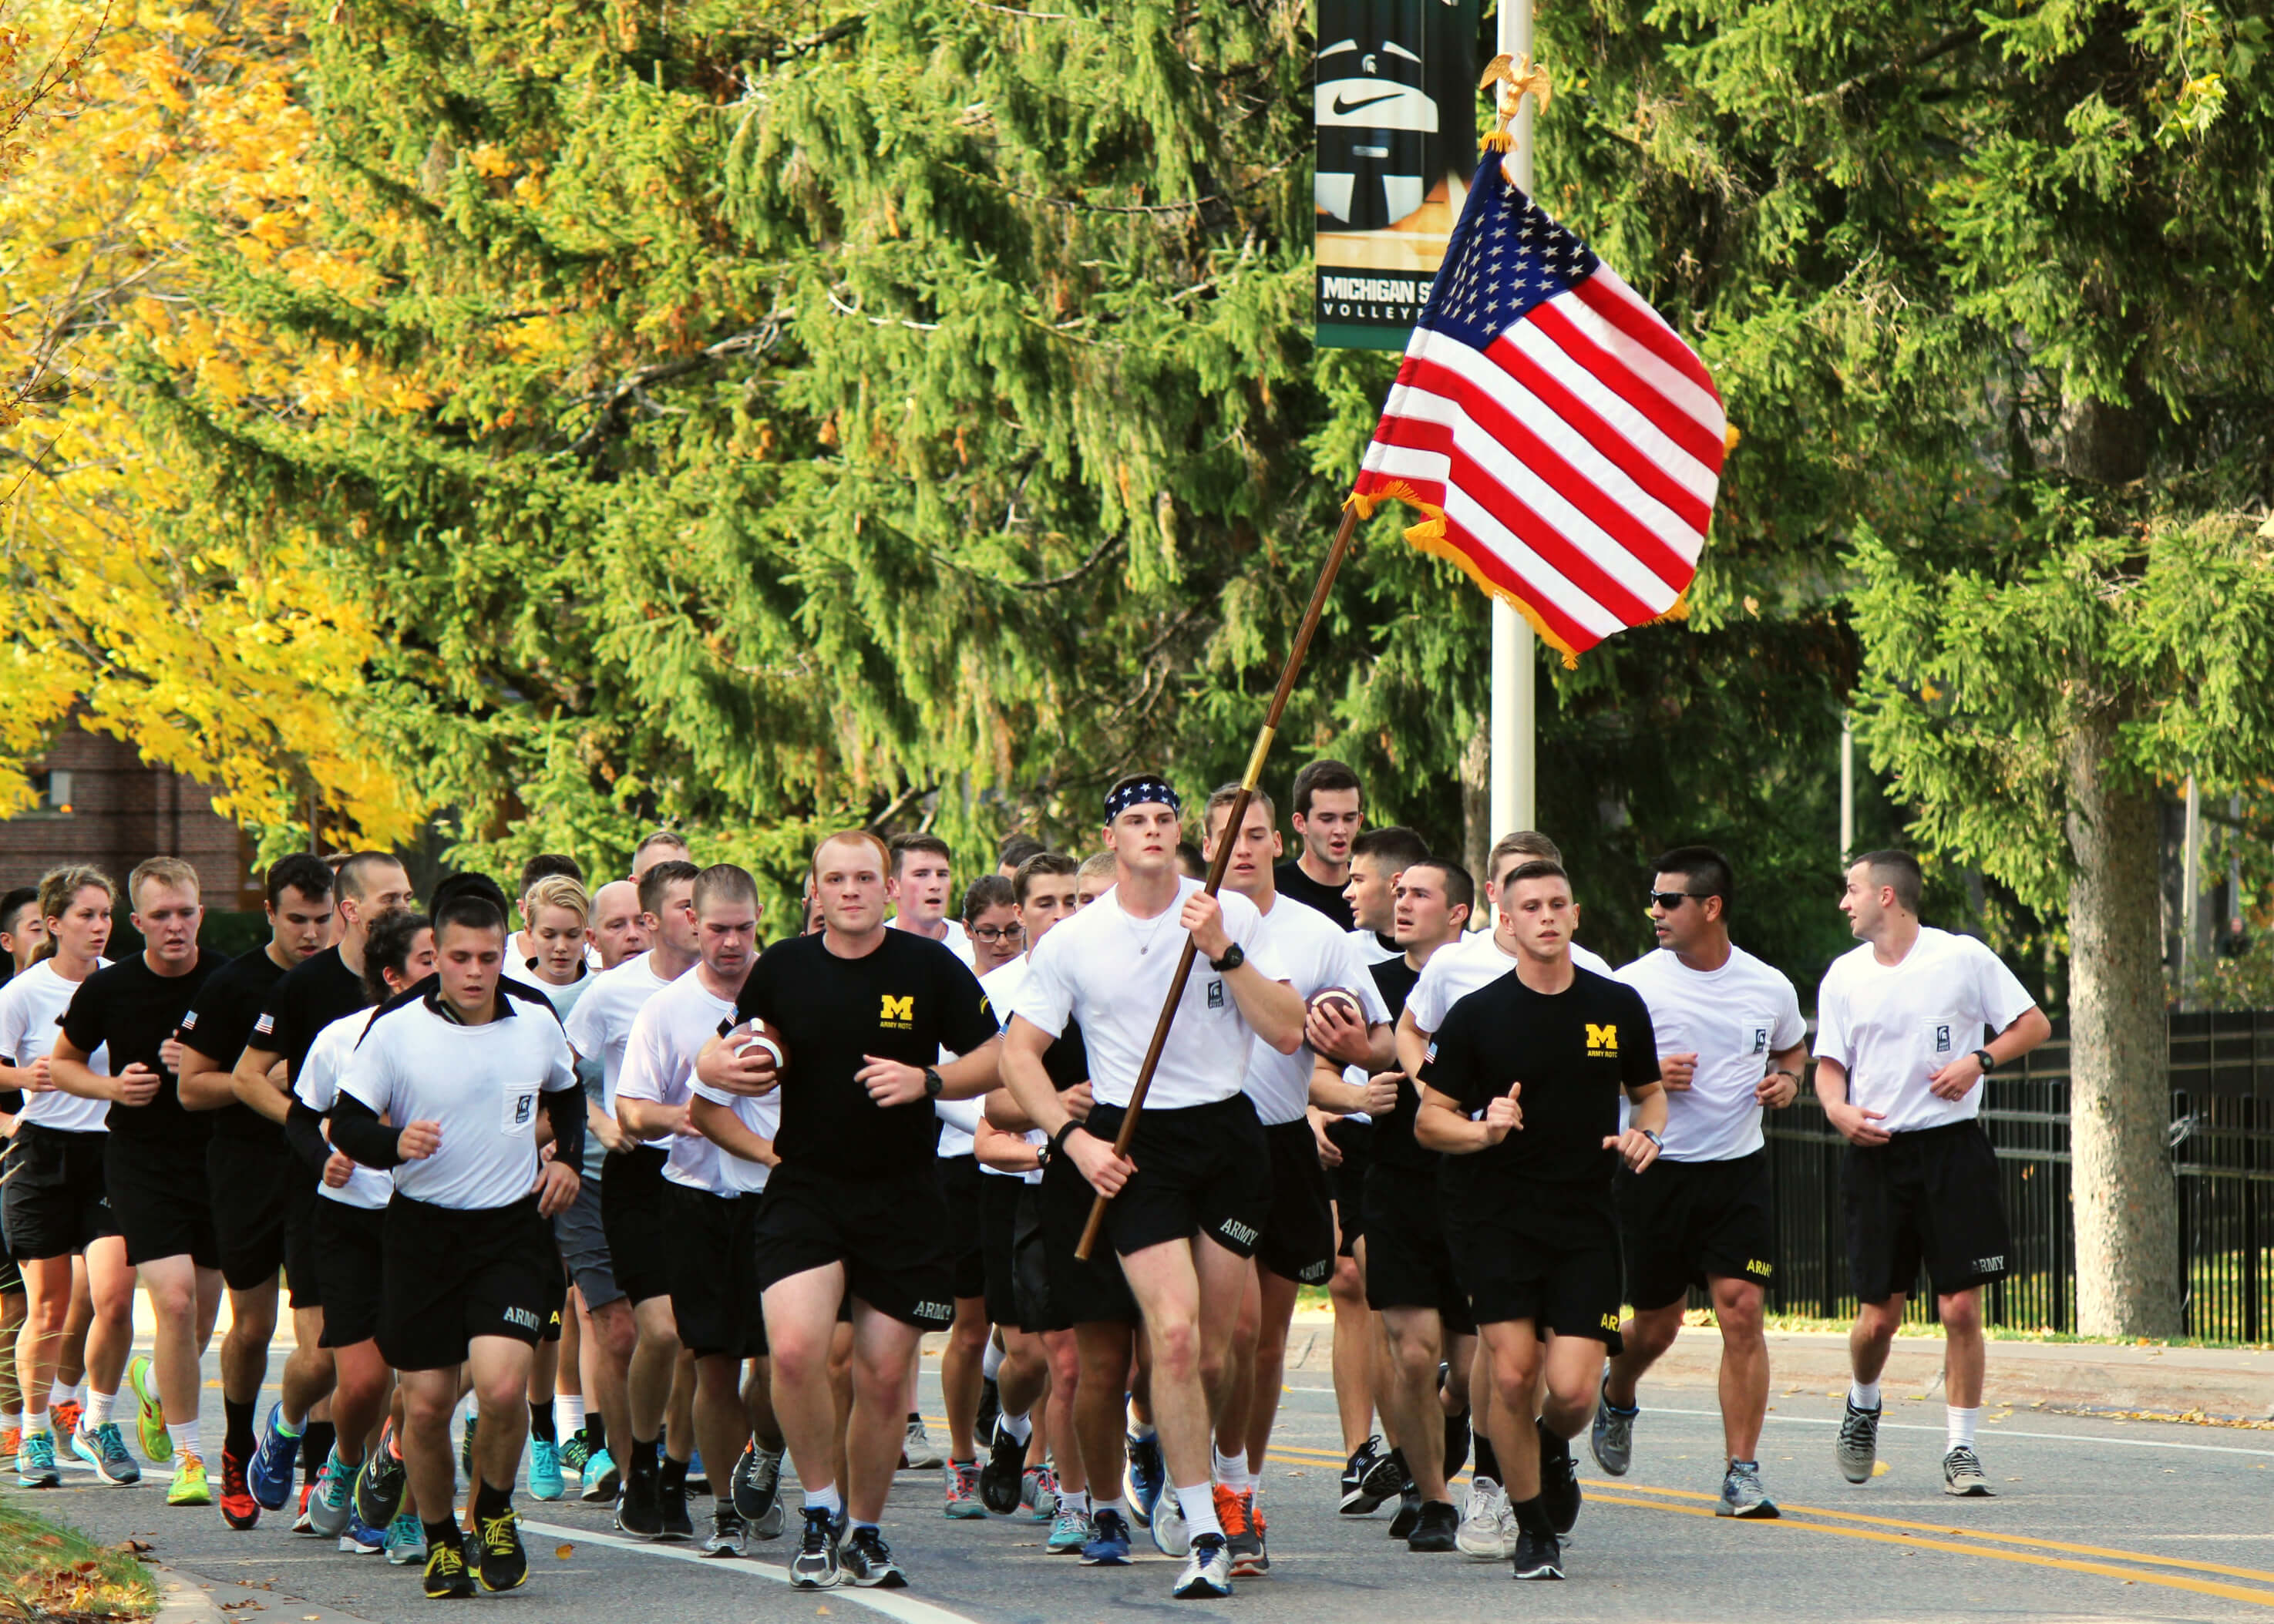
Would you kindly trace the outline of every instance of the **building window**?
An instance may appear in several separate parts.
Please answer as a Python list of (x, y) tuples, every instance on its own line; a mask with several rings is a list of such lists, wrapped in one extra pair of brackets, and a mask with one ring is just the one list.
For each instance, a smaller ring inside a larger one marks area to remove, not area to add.
[(34, 815), (58, 816), (68, 816), (72, 812), (72, 775), (69, 771), (50, 769), (31, 774), (31, 781), (37, 795), (37, 802), (33, 810)]

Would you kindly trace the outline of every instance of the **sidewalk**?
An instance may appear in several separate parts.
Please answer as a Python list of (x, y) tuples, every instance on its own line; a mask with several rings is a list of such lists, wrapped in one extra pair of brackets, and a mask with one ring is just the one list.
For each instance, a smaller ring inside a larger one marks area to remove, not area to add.
[(265, 1613), (314, 1624), (365, 1624), (364, 1620), (340, 1610), (307, 1602), (267, 1589), (243, 1587), (206, 1578), (188, 1570), (152, 1564), (148, 1571), (160, 1593), (160, 1607), (152, 1624), (241, 1624)]

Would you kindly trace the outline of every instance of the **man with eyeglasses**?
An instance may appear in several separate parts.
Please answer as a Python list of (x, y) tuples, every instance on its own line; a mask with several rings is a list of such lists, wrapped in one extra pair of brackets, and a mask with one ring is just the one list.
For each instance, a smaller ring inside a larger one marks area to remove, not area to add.
[(1729, 863), (1712, 848), (1684, 846), (1659, 858), (1647, 904), (1660, 948), (1621, 969), (1616, 977), (1640, 992), (1651, 1013), (1668, 1107), (1663, 1152), (1646, 1170), (1621, 1177), (1619, 1193), (1630, 1315), (1620, 1327), (1624, 1350), (1608, 1362), (1590, 1439), (1596, 1461), (1608, 1475), (1623, 1477), (1630, 1464), (1639, 1379), (1675, 1342), (1690, 1288), (1708, 1289), (1722, 1340), (1720, 1391), (1727, 1455), (1717, 1515), (1771, 1519), (1780, 1513), (1761, 1482), (1757, 1448), (1766, 1407), (1770, 1370), (1762, 1322), (1764, 1289), (1772, 1276), (1775, 1237), (1770, 1171), (1762, 1126), (1763, 1109), (1785, 1108), (1796, 1095), (1807, 1055), (1796, 993), (1787, 977), (1730, 942), (1728, 921), (1735, 887)]

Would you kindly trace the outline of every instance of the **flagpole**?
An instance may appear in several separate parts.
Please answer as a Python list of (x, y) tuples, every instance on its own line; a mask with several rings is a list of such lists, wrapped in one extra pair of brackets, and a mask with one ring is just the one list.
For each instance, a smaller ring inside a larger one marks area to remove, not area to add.
[[(1536, 826), (1536, 636), (1530, 624), (1509, 604), (1495, 597), (1492, 605), (1491, 731), (1488, 844), (1505, 834)], [(1496, 14), (1496, 52), (1528, 67), (1532, 49), (1534, 0), (1499, 0)], [(1515, 184), (1528, 195), (1533, 191), (1533, 133), (1537, 101), (1528, 90), (1519, 91), (1514, 122), (1510, 168)]]
[[(1352, 544), (1360, 515), (1357, 502), (1346, 502), (1337, 530), (1318, 576), (1240, 783), (1225, 826), (1231, 832), (1220, 845), (1204, 881), (1204, 893), (1213, 897), (1217, 892), (1247, 808), (1337, 575)], [(1116, 1158), (1126, 1157), (1148, 1091), (1196, 958), (1196, 944), (1187, 932), (1171, 981), (1112, 1147)], [(1088, 1261), (1100, 1233), (1109, 1199), (1098, 1194), (1075, 1251), (1076, 1259)]]

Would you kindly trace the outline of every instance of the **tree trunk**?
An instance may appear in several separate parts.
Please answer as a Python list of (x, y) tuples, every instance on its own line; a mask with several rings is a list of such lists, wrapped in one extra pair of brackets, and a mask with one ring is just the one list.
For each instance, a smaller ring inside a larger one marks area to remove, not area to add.
[(1487, 929), (1491, 923), (1484, 897), (1487, 860), (1497, 834), (1489, 828), (1490, 733), (1488, 714), (1480, 715), (1462, 755), (1460, 769), (1464, 823), (1464, 859), (1474, 883), (1476, 898), (1470, 921), (1470, 929)]
[(2105, 716), (2082, 727), (2067, 744), (2067, 837), (2076, 868), (2069, 890), (2072, 1164), (2079, 1330), (2084, 1334), (2129, 1337), (2175, 1335), (2181, 1329), (2175, 1189), (2168, 1147), (2168, 1043), (2160, 950), (2159, 831), (2154, 800), (2145, 790), (2115, 784), (2106, 766), (2113, 753), (2115, 720)]

